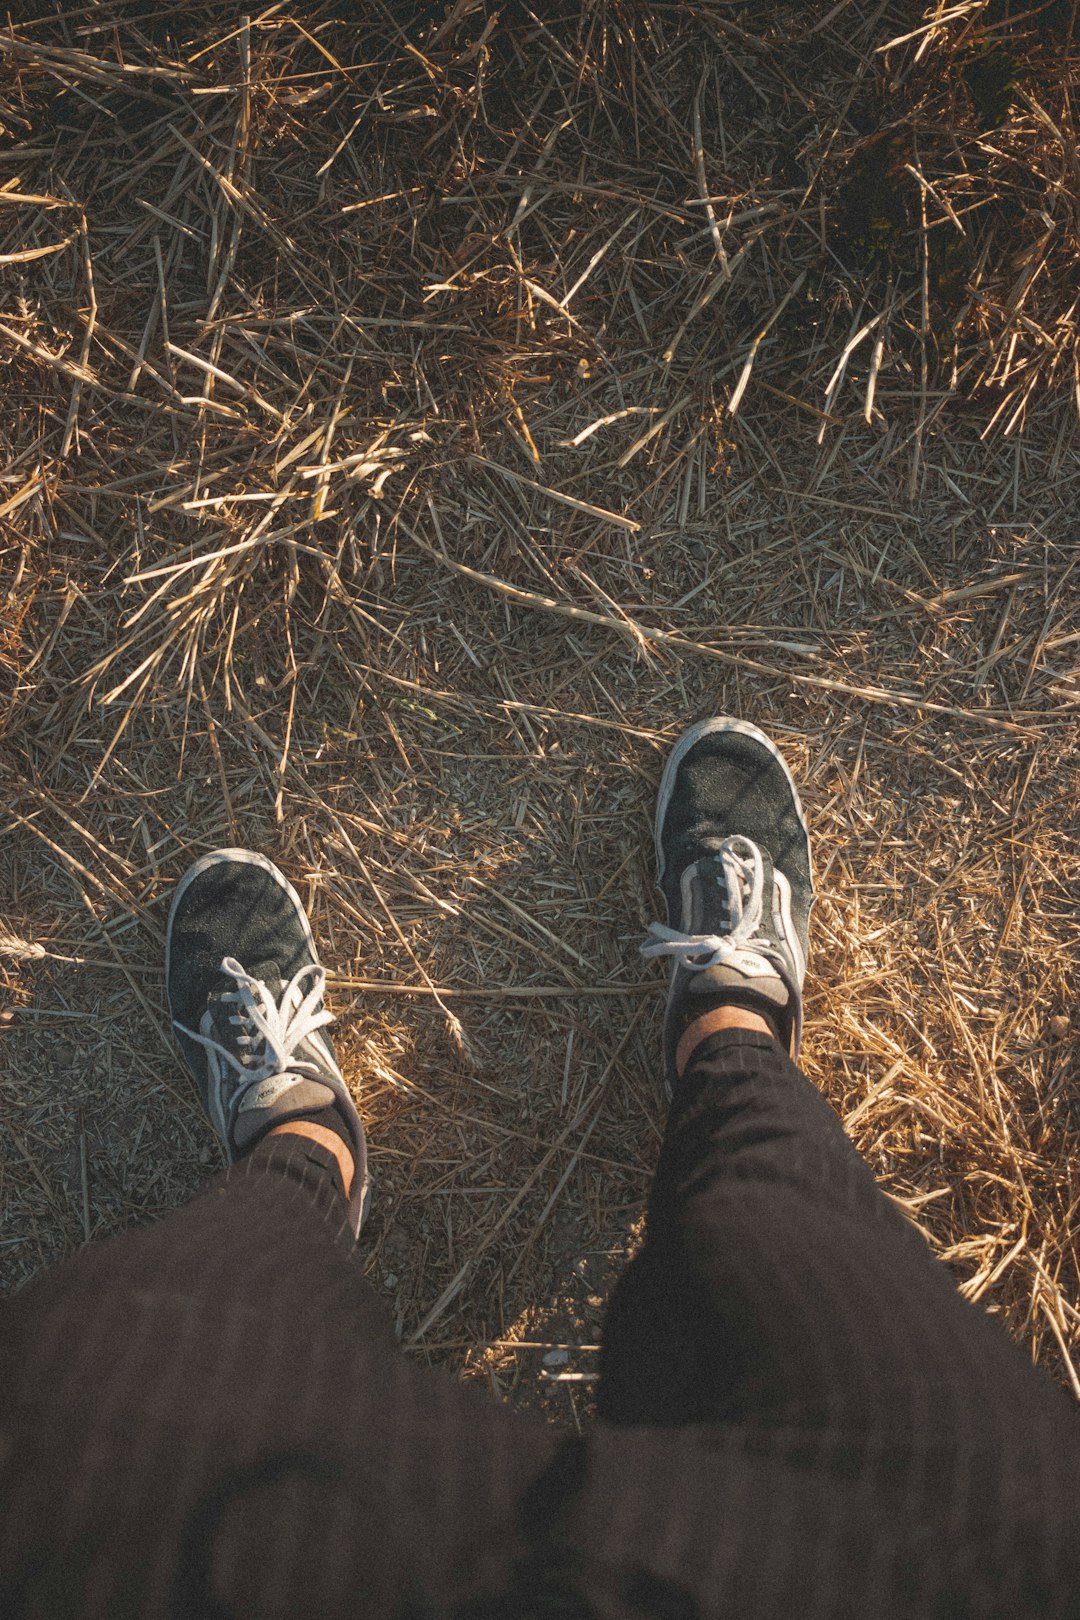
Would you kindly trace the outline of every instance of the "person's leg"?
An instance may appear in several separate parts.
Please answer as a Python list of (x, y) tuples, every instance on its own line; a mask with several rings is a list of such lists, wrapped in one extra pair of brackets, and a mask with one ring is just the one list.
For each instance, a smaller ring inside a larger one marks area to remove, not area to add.
[(945, 1422), (960, 1409), (983, 1428), (1035, 1411), (1052, 1419), (1068, 1410), (1064, 1396), (1028, 1365), (985, 1313), (963, 1300), (916, 1230), (883, 1194), (832, 1111), (786, 1053), (796, 1046), (810, 896), (809, 846), (794, 784), (772, 746), (751, 728), (715, 722), (687, 733), (666, 769), (657, 816), (657, 845), (672, 928), (652, 928), (675, 963), (665, 1036), (671, 1114), (649, 1207), (646, 1242), (616, 1289), (606, 1323), (598, 1398), (599, 1413), (611, 1422), (679, 1424), (723, 1420), (850, 1426), (919, 1422), (931, 1410)]
[[(192, 1204), (153, 1227), (86, 1249), (0, 1309), (0, 1615), (7, 1616), (385, 1615), (397, 1620), (535, 1620), (535, 1616), (741, 1615), (779, 1620), (792, 1613), (911, 1617), (1032, 1613), (1028, 1592), (1074, 1593), (1076, 1476), (1045, 1451), (1006, 1481), (977, 1472), (959, 1478), (997, 1539), (964, 1544), (959, 1568), (953, 1520), (910, 1510), (911, 1471), (893, 1467), (899, 1453), (925, 1474), (939, 1461), (925, 1437), (931, 1412), (852, 1462), (847, 1436), (829, 1431), (827, 1446), (766, 1435), (763, 1423), (713, 1422), (671, 1430), (601, 1425), (584, 1439), (536, 1427), (401, 1356), (356, 1260), (356, 1187), (348, 1188), (356, 1131), (333, 1084), (306, 1114), (284, 1071), (258, 1079), (272, 1044), (292, 1052), (302, 1079), (321, 1086), (329, 1047), (309, 1057), (280, 971), (259, 980), (230, 970), (202, 1034), (215, 1060), (203, 1084), (227, 1129), (239, 1119), (264, 1131)], [(691, 1092), (680, 1090), (658, 1187), (651, 1252), (676, 1257), (700, 1295), (737, 1314), (743, 1282), (710, 1269), (718, 1230), (738, 1217), (709, 1198), (723, 1181), (693, 1124)], [(722, 1162), (751, 1148), (771, 1116), (755, 1065), (777, 1059), (761, 1028), (710, 1035), (686, 1079), (750, 1081), (749, 1132), (706, 1099), (704, 1116)], [(652, 1378), (648, 1319), (636, 1350), (640, 1378)], [(781, 1136), (808, 1128), (781, 1108), (770, 1128)], [(959, 1592), (1001, 1592), (1001, 1603), (954, 1603)], [(690, 1330), (723, 1327), (710, 1312), (691, 1311)], [(743, 1044), (733, 1072), (724, 1076), (726, 1042)], [(243, 1049), (251, 1061), (234, 1068), (221, 1054)], [(1015, 1507), (998, 1535), (999, 1503)]]
[(410, 1362), (398, 1348), (385, 1310), (364, 1276), (334, 1153), (298, 1134), (272, 1135), (211, 1181), (190, 1204), (153, 1225), (83, 1249), (0, 1307), (0, 1612), (5, 1619), (223, 1615), (441, 1615), (478, 1580), (506, 1580), (521, 1547), (516, 1502), (554, 1450), (558, 1437), (503, 1410), (480, 1392)]
[(675, 1095), (649, 1210), (647, 1240), (615, 1290), (606, 1327), (599, 1398), (601, 1416), (616, 1422), (684, 1423), (721, 1420), (849, 1426), (904, 1425), (933, 1411), (942, 1424), (977, 1418), (980, 1429), (1024, 1423), (1032, 1410), (1075, 1423), (1064, 1394), (1026, 1363), (996, 1322), (961, 1296), (918, 1232), (882, 1192), (827, 1104), (769, 1035), (728, 1029), (705, 1037), (690, 1058)]
[(170, 1615), (424, 1615), (447, 1611), (456, 1593), (502, 1579), (522, 1553), (517, 1501), (556, 1448), (556, 1437), (499, 1408), (476, 1391), (410, 1363), (396, 1346), (385, 1312), (363, 1274), (356, 1240), (365, 1205), (366, 1157), (362, 1126), (325, 1033), (324, 976), (299, 899), (272, 863), (247, 851), (222, 851), (197, 863), (178, 886), (167, 931), (167, 991), (184, 1052), (231, 1162), (189, 1205), (152, 1226), (87, 1248), (0, 1306), (0, 1614), (4, 1617)]
[[(830, 1109), (770, 1034), (729, 1028), (708, 1034), (690, 1050), (677, 1086), (650, 1206), (646, 1242), (616, 1289), (606, 1324), (598, 1396), (601, 1434), (652, 1446), (653, 1498), (684, 1548), (712, 1547), (719, 1611), (757, 1618), (797, 1614), (951, 1620), (1073, 1615), (1080, 1577), (1080, 1420), (1068, 1397), (1028, 1363), (994, 1320), (962, 1299), (920, 1235), (882, 1193)], [(660, 1458), (677, 1435), (687, 1449), (680, 1471), (660, 1475)], [(668, 1567), (689, 1569), (693, 1553), (680, 1550)], [(609, 1470), (630, 1471), (616, 1448)]]

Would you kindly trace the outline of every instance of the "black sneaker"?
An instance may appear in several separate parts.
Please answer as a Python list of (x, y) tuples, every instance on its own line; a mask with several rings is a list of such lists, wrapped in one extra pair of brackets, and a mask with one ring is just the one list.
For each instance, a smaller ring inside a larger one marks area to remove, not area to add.
[(802, 988), (807, 960), (808, 922), (813, 896), (808, 832), (794, 781), (776, 746), (753, 725), (727, 717), (699, 722), (684, 733), (668, 758), (660, 784), (655, 826), (658, 873), (672, 927), (653, 922), (642, 955), (673, 958), (664, 1034), (666, 1077), (669, 1095), (676, 1080), (675, 1055), (681, 1035), (700, 1014), (724, 1004), (741, 1006), (765, 1016), (793, 1057), (797, 1054), (802, 1026)]
[(318, 959), (309, 922), (297, 893), (282, 873), (263, 855), (242, 849), (218, 850), (196, 861), (180, 881), (172, 902), (166, 932), (166, 982), (170, 1010), (181, 1051), (197, 1082), (206, 1111), (232, 1163), (275, 1125), (334, 1106), (346, 1128), (356, 1166), (348, 1205), (354, 1233), (358, 1235), (365, 1209), (368, 1182), (364, 1130), (324, 1030), (334, 1017), (324, 1006), (326, 972)]

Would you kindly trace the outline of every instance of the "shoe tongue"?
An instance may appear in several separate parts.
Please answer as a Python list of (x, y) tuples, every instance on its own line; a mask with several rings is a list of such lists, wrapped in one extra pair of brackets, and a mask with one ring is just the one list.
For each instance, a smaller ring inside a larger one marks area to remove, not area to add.
[(742, 959), (703, 969), (688, 976), (685, 993), (692, 1000), (729, 991), (751, 991), (777, 1009), (788, 1009), (791, 998), (787, 986), (768, 959), (750, 951), (741, 953)]
[[(790, 1023), (790, 991), (774, 965), (754, 947), (747, 945), (731, 961), (693, 972), (686, 981), (686, 993), (692, 1003), (704, 998), (758, 999), (779, 1017), (785, 1026)], [(739, 877), (730, 879), (721, 859), (720, 843), (710, 841), (709, 853), (700, 858), (693, 869), (695, 881), (690, 884), (691, 914), (689, 933), (729, 932), (735, 927), (730, 882), (739, 883), (741, 901), (745, 911), (749, 899), (748, 888)], [(767, 850), (762, 849), (763, 883), (761, 933), (769, 934), (763, 922), (773, 903), (774, 872), (772, 860)], [(717, 915), (718, 898), (722, 915)]]
[(685, 984), (686, 1018), (689, 1022), (715, 1005), (736, 1005), (757, 1011), (768, 1018), (774, 1026), (781, 1043), (790, 1049), (795, 1010), (788, 986), (769, 960), (753, 951), (743, 950), (734, 960), (689, 974)]
[[(212, 1025), (216, 1028), (228, 1031), (232, 1019), (237, 1016), (238, 1008), (235, 1000), (223, 1000), (228, 996), (234, 997), (238, 988), (236, 980), (229, 974), (220, 970), (210, 996), (207, 1009)], [(278, 964), (271, 960), (249, 966), (246, 962), (240, 964), (245, 974), (265, 985), (271, 997), (278, 1001), (284, 987)]]
[(251, 1086), (243, 1095), (232, 1130), (232, 1141), (237, 1151), (241, 1151), (275, 1125), (290, 1119), (322, 1110), (336, 1101), (336, 1094), (331, 1087), (309, 1077), (285, 1073), (272, 1076)]
[[(286, 982), (282, 977), (280, 967), (276, 961), (269, 959), (262, 962), (249, 963), (243, 960), (238, 964), (247, 976), (265, 985), (273, 998), (278, 1000)], [(233, 976), (219, 967), (211, 992), (213, 996), (236, 993), (238, 986)]]
[[(729, 878), (721, 857), (719, 841), (705, 840), (709, 852), (698, 860), (690, 871), (694, 880), (690, 886), (691, 914), (687, 931), (693, 933), (728, 932), (736, 926), (736, 914), (732, 908), (733, 897), (742, 902), (742, 912), (747, 908), (749, 900), (749, 886), (741, 877)], [(762, 888), (762, 914), (771, 909), (774, 879), (773, 865), (769, 852), (762, 850), (763, 883)], [(737, 884), (739, 892), (736, 898), (731, 895), (731, 882)], [(720, 900), (721, 916), (716, 916), (717, 894)]]
[(275, 1000), (279, 998), (285, 982), (282, 976), (279, 964), (275, 960), (270, 959), (263, 962), (258, 962), (251, 966), (245, 963), (240, 964), (249, 976), (259, 981), (265, 985)]

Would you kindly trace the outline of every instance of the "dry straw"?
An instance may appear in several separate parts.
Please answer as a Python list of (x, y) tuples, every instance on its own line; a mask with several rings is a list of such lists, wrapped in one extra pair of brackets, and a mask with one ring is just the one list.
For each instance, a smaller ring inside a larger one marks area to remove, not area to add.
[(635, 954), (653, 912), (649, 814), (662, 751), (689, 719), (726, 709), (768, 725), (795, 765), (816, 833), (821, 897), (814, 926), (806, 1064), (885, 1183), (974, 1298), (1078, 1394), (1077, 802), (1077, 283), (1076, 5), (980, 1), (926, 11), (875, 0), (757, 8), (596, 0), (569, 7), (287, 4), (224, 21), (221, 7), (100, 2), (4, 27), (0, 271), (3, 876), (0, 1271), (10, 1287), (79, 1244), (177, 1205), (218, 1161), (163, 1025), (159, 944), (169, 887), (193, 855), (225, 842), (266, 848), (300, 885), (335, 980), (343, 1057), (369, 1127), (378, 1186), (367, 1259), (414, 1354), (447, 1360), (574, 1422), (587, 1408), (603, 1288), (635, 1237), (663, 1121), (656, 1062), (662, 989)]

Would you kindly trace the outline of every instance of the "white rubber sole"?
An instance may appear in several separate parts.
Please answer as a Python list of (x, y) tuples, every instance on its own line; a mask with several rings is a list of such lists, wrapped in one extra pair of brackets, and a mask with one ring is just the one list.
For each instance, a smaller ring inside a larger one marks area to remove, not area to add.
[[(725, 732), (750, 737), (765, 747), (782, 768), (791, 790), (796, 811), (807, 842), (808, 860), (811, 860), (809, 830), (797, 789), (786, 760), (771, 739), (751, 723), (732, 717), (714, 717), (694, 724), (682, 734), (666, 761), (659, 786), (654, 826), (654, 839), (659, 880), (664, 876), (665, 864), (661, 841), (661, 831), (674, 788), (675, 777), (686, 754), (705, 736)], [(811, 863), (810, 872), (812, 887), (813, 871)]]

